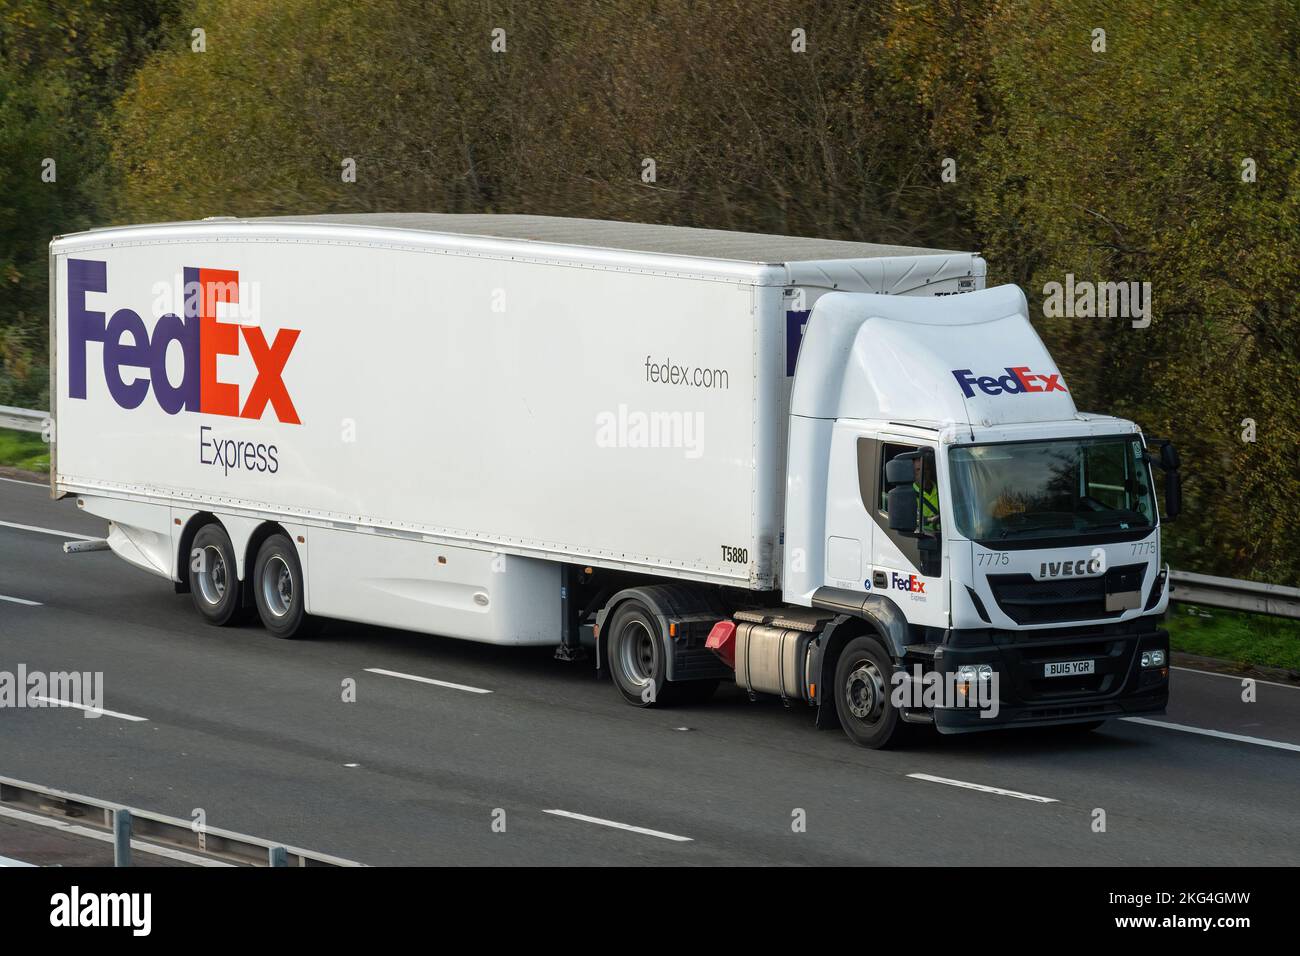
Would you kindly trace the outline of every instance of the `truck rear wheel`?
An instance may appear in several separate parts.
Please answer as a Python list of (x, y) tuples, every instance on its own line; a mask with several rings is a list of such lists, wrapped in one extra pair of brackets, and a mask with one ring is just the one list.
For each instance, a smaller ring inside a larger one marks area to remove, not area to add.
[(841, 726), (855, 743), (873, 749), (883, 749), (898, 741), (904, 729), (900, 715), (891, 698), (892, 661), (880, 641), (870, 635), (853, 638), (843, 649), (836, 665), (834, 699)]
[(240, 582), (233, 548), (229, 537), (220, 524), (213, 522), (200, 528), (193, 540), (189, 557), (189, 585), (194, 606), (209, 623), (218, 626), (225, 626), (235, 621), (240, 607)]
[(315, 630), (316, 619), (306, 614), (304, 581), (300, 562), (292, 541), (284, 534), (273, 534), (259, 548), (250, 582), (259, 616), (265, 628), (276, 637), (287, 638), (305, 637)]

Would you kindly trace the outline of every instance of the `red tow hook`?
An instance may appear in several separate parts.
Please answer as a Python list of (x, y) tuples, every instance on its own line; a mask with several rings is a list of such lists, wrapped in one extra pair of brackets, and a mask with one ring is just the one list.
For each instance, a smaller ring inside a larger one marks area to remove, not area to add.
[(728, 619), (715, 624), (708, 635), (705, 647), (711, 650), (723, 661), (734, 670), (735, 666), (735, 640), (736, 624)]

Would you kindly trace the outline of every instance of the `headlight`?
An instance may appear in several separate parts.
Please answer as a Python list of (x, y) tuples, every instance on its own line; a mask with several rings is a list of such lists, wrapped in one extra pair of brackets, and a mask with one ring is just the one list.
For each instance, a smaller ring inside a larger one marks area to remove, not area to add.
[(1165, 650), (1159, 650), (1143, 651), (1141, 657), (1141, 664), (1142, 668), (1164, 667), (1166, 662), (1166, 655)]
[(955, 690), (964, 697), (977, 681), (988, 682), (992, 680), (993, 674), (993, 666), (986, 664), (959, 666), (955, 674)]

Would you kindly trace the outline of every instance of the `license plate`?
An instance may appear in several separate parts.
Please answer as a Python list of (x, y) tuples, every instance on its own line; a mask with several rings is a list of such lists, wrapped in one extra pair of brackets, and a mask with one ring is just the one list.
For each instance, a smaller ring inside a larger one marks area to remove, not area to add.
[(1093, 674), (1095, 662), (1091, 660), (1081, 660), (1083, 661), (1051, 662), (1044, 664), (1044, 677), (1071, 676)]

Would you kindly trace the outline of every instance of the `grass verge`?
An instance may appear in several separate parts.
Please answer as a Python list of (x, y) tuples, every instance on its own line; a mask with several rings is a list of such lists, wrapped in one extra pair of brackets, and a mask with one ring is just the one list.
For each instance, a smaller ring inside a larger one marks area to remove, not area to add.
[(50, 465), (49, 445), (43, 440), (41, 434), (4, 429), (0, 429), (0, 466), (11, 467), (33, 472), (48, 473)]
[(1275, 667), (1300, 672), (1300, 621), (1188, 604), (1171, 604), (1165, 625), (1170, 635), (1171, 650), (1259, 666)]

